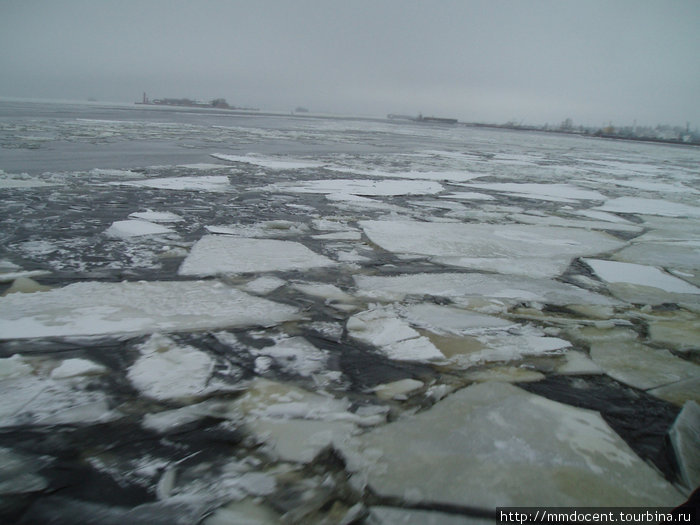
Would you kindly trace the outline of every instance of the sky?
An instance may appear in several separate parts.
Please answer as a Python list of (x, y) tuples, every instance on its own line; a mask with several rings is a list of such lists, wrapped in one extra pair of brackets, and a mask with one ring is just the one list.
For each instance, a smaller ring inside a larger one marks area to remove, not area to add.
[(666, 124), (700, 127), (700, 0), (117, 0), (0, 0), (0, 97), (133, 102), (141, 99), (144, 90), (152, 98), (189, 98), (206, 101), (221, 97), (233, 105), (288, 112), (301, 105), (315, 112), (378, 116), (394, 113), (457, 118), (464, 122), (558, 124), (567, 118), (584, 125), (647, 125)]

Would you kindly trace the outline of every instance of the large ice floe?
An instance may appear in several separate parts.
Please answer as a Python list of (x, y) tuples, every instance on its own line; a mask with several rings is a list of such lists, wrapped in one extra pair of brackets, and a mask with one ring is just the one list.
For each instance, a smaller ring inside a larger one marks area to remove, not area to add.
[(609, 427), (598, 413), (572, 407), (542, 398), (505, 383), (489, 382), (468, 387), (439, 402), (429, 410), (375, 429), (341, 444), (341, 450), (352, 471), (379, 495), (428, 504), (446, 504), (485, 508), (501, 506), (592, 506), (677, 505), (684, 497), (633, 452), (623, 440)]
[(300, 243), (280, 240), (244, 238), (239, 237), (216, 235), (202, 237), (195, 245), (179, 269), (180, 275), (192, 275), (203, 276), (230, 273), (235, 273), (279, 271), (332, 266), (335, 262), (312, 251)]
[(416, 180), (387, 180), (349, 179), (331, 179), (327, 180), (314, 180), (272, 184), (262, 188), (266, 191), (289, 193), (308, 193), (329, 194), (333, 196), (383, 196), (416, 195), (434, 194), (442, 191), (443, 187), (439, 182)]
[(222, 175), (202, 175), (198, 176), (170, 177), (164, 177), (139, 180), (129, 180), (109, 183), (115, 185), (122, 185), (143, 188), (149, 188), (180, 191), (203, 191), (214, 192), (231, 191), (232, 189), (228, 176)]
[(298, 310), (294, 307), (255, 297), (215, 281), (183, 281), (155, 282), (124, 282), (118, 283), (90, 282), (78, 283), (44, 292), (25, 294), (14, 294), (0, 298), (0, 338), (9, 339), (64, 336), (83, 336), (192, 330), (275, 324), (282, 321), (297, 318)]
[(554, 276), (563, 272), (574, 257), (600, 253), (621, 248), (625, 244), (604, 233), (576, 229), (533, 225), (503, 225), (419, 222), (415, 221), (362, 221), (360, 225), (371, 241), (385, 249), (394, 252), (432, 256), (435, 262), (462, 267), (541, 277)]
[(554, 280), (512, 276), (503, 276), (475, 273), (447, 273), (424, 273), (387, 276), (356, 275), (354, 278), (361, 295), (375, 300), (390, 301), (401, 300), (407, 296), (429, 296), (450, 298), (456, 300), (463, 298), (490, 298), (506, 304), (515, 304), (523, 301), (556, 305), (579, 304), (606, 305), (616, 304), (616, 301), (606, 296)]

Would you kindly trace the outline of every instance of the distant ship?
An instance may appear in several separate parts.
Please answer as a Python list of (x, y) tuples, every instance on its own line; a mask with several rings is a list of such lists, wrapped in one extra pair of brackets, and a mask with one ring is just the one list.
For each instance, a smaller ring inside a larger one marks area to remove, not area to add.
[(447, 124), (452, 125), (457, 123), (459, 120), (451, 118), (431, 117), (424, 117), (421, 113), (416, 117), (404, 115), (390, 114), (386, 118), (393, 120), (409, 120), (415, 122), (433, 123), (442, 124)]

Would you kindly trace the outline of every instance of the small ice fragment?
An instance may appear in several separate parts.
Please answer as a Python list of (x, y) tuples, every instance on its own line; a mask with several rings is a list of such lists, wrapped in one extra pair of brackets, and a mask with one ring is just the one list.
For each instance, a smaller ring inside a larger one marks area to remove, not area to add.
[(164, 226), (143, 220), (137, 219), (132, 219), (128, 220), (114, 222), (105, 232), (108, 236), (113, 237), (127, 239), (132, 237), (173, 233), (174, 231)]
[(79, 376), (90, 375), (97, 375), (105, 373), (107, 369), (105, 367), (87, 359), (72, 358), (65, 360), (57, 367), (52, 370), (50, 377), (54, 379), (61, 379)]

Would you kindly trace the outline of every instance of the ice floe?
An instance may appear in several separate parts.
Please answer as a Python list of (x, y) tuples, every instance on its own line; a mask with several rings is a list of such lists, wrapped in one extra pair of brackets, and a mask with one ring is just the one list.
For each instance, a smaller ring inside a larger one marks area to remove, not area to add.
[(621, 197), (607, 201), (596, 209), (603, 211), (617, 213), (649, 215), (655, 215), (671, 217), (685, 217), (696, 218), (700, 217), (700, 207), (658, 199), (652, 199), (636, 197)]
[(210, 235), (202, 238), (196, 243), (178, 271), (179, 275), (188, 275), (205, 276), (230, 273), (243, 273), (294, 270), (333, 266), (335, 262), (312, 251), (302, 244), (295, 242), (278, 240), (245, 238), (220, 235)]
[[(48, 480), (38, 473), (41, 469), (51, 462), (51, 459), (47, 457), (39, 458), (30, 456), (13, 450), (9, 448), (0, 447), (0, 465), (2, 468), (2, 476), (0, 479), (0, 495), (3, 499), (14, 496), (16, 498), (21, 494), (41, 491), (48, 487)], [(8, 504), (4, 502), (2, 507), (7, 508)]]
[(611, 305), (617, 302), (607, 297), (567, 284), (552, 280), (510, 276), (501, 276), (472, 273), (420, 273), (389, 276), (354, 275), (354, 279), (361, 295), (369, 298), (390, 301), (402, 300), (407, 295), (425, 295), (458, 299), (471, 297), (478, 298), (484, 297), (512, 303), (524, 301), (559, 305), (578, 304)]
[(439, 193), (443, 189), (442, 185), (434, 181), (398, 180), (391, 180), (339, 179), (329, 179), (327, 180), (314, 180), (272, 184), (261, 188), (265, 191), (289, 193), (311, 193), (341, 195), (368, 196), (422, 195)]
[(155, 223), (140, 219), (131, 219), (129, 220), (119, 221), (115, 222), (106, 230), (105, 234), (111, 237), (126, 239), (133, 237), (137, 237), (151, 235), (158, 235), (174, 233), (172, 229)]
[(691, 491), (700, 485), (700, 448), (698, 444), (700, 440), (700, 405), (694, 401), (688, 401), (684, 406), (669, 432), (670, 439), (679, 467), (681, 478), (687, 488)]
[(169, 223), (180, 222), (184, 220), (182, 217), (174, 213), (165, 211), (156, 211), (148, 210), (141, 212), (134, 212), (129, 215), (129, 218), (138, 219), (155, 223)]
[(587, 190), (571, 184), (520, 183), (472, 183), (467, 186), (479, 189), (490, 190), (518, 197), (538, 200), (542, 200), (558, 202), (575, 203), (581, 200), (595, 200), (602, 201), (608, 198), (596, 190)]
[(591, 345), (590, 355), (594, 362), (598, 365), (609, 375), (619, 381), (644, 390), (650, 389), (686, 380), (700, 378), (700, 366), (677, 357), (666, 350), (658, 350), (634, 341), (625, 342), (621, 341), (612, 342), (608, 341)]
[(444, 359), (444, 355), (431, 343), (429, 339), (421, 335), (389, 309), (378, 307), (357, 314), (349, 318), (346, 325), (350, 337), (375, 346), (391, 359), (411, 361), (426, 361)]
[(427, 255), (436, 257), (436, 262), (479, 269), (500, 271), (504, 273), (532, 275), (538, 277), (558, 275), (566, 269), (574, 257), (599, 253), (620, 248), (625, 244), (604, 233), (567, 228), (527, 225), (503, 225), (448, 223), (432, 223), (412, 221), (361, 221), (360, 225), (371, 241), (392, 252)]
[(41, 293), (15, 294), (0, 298), (0, 333), (4, 339), (67, 336), (104, 335), (128, 333), (148, 333), (160, 331), (179, 331), (248, 326), (271, 325), (299, 317), (296, 308), (253, 296), (215, 281), (155, 281), (151, 282), (86, 282), (73, 284)]
[[(92, 383), (93, 374), (84, 370), (74, 370), (78, 365), (64, 362), (55, 368), (59, 373), (50, 375), (40, 369), (36, 370), (30, 363), (17, 356), (0, 359), (0, 388), (4, 393), (0, 401), (0, 427), (11, 427), (19, 425), (38, 426), (47, 426), (65, 424), (87, 425), (100, 422), (106, 422), (122, 417), (118, 412), (110, 408), (110, 398), (100, 389), (96, 389)], [(70, 373), (70, 369), (79, 373)]]
[(321, 162), (293, 159), (283, 157), (279, 158), (267, 157), (252, 154), (246, 155), (234, 155), (218, 153), (214, 153), (210, 156), (224, 161), (249, 164), (273, 170), (289, 170), (309, 168), (317, 168), (323, 166)]
[(561, 404), (526, 392), (507, 383), (489, 382), (471, 386), (449, 396), (425, 412), (376, 428), (341, 445), (348, 466), (379, 495), (432, 504), (448, 504), (492, 509), (498, 506), (534, 505), (576, 506), (677, 505), (684, 497), (633, 452), (625, 442), (609, 427), (598, 413)]
[(249, 389), (236, 403), (236, 409), (242, 412), (248, 429), (276, 456), (285, 461), (298, 462), (309, 462), (325, 448), (343, 441), (358, 431), (358, 425), (364, 426), (376, 424), (383, 421), (384, 417), (380, 415), (363, 416), (349, 412), (350, 404), (347, 399), (336, 399), (331, 397), (305, 391), (290, 385), (264, 380), (256, 380)]
[(233, 389), (229, 386), (211, 378), (215, 362), (208, 354), (188, 345), (178, 344), (169, 337), (159, 334), (155, 334), (139, 346), (140, 356), (127, 372), (128, 379), (144, 396), (159, 400), (198, 399), (220, 390)]
[(422, 389), (425, 385), (422, 381), (408, 378), (378, 385), (371, 390), (381, 399), (398, 399), (396, 400), (406, 399), (408, 395)]
[(87, 359), (77, 358), (71, 358), (65, 360), (58, 366), (51, 371), (50, 377), (54, 379), (61, 379), (82, 376), (100, 375), (107, 372), (107, 368), (104, 366)]
[(592, 259), (582, 259), (602, 280), (613, 283), (625, 283), (657, 288), (670, 293), (689, 294), (700, 294), (700, 289), (676, 277), (670, 275), (654, 267), (638, 264)]
[(202, 175), (198, 176), (170, 177), (153, 178), (141, 180), (137, 180), (110, 182), (113, 185), (121, 185), (148, 188), (181, 191), (203, 191), (216, 192), (231, 191), (232, 189), (228, 176), (220, 175)]

